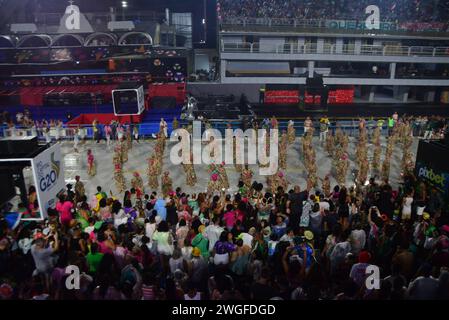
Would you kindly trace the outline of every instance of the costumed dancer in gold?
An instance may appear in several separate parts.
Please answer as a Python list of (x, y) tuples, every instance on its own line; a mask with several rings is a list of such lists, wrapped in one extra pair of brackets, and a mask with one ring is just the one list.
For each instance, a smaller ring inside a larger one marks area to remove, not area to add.
[(193, 154), (191, 151), (190, 156), (190, 163), (182, 163), (186, 177), (186, 184), (189, 186), (195, 186), (197, 179), (196, 173), (194, 168), (193, 159)]
[(387, 146), (386, 147), (385, 158), (382, 164), (381, 172), (381, 176), (383, 181), (387, 181), (389, 180), (390, 170), (390, 166), (391, 158), (393, 154), (395, 145), (397, 141), (398, 137), (398, 130), (394, 130), (392, 134), (388, 138)]
[(74, 185), (75, 193), (75, 200), (76, 202), (80, 202), (81, 200), (85, 195), (85, 189), (84, 185), (82, 181), (80, 181), (80, 176), (78, 175), (76, 176), (75, 177), (75, 187)]
[(118, 144), (120, 151), (120, 157), (122, 164), (127, 162), (128, 160), (128, 144), (126, 139), (121, 140)]
[(287, 129), (288, 141), (289, 144), (293, 144), (295, 142), (296, 136), (296, 130), (294, 126), (294, 121), (290, 120), (289, 120)]
[(224, 162), (223, 162), (217, 166), (218, 174), (219, 174), (220, 188), (223, 189), (229, 189), (230, 185), (229, 186), (229, 181)]
[(164, 196), (165, 197), (166, 197), (173, 191), (172, 180), (169, 175), (169, 171), (165, 171), (161, 179), (161, 182), (162, 192)]
[(144, 194), (144, 185), (143, 180), (140, 175), (136, 170), (133, 174), (133, 177), (131, 181), (131, 187), (135, 189), (136, 191), (136, 197), (139, 199), (141, 199), (143, 194)]
[(244, 169), (242, 170), (241, 175), (241, 179), (245, 186), (247, 190), (251, 190), (250, 189), (252, 185), (252, 181), (253, 173), (251, 169), (246, 165)]
[(276, 117), (274, 115), (271, 119), (271, 128), (274, 129), (278, 129), (278, 121)]
[(284, 130), (282, 133), (280, 141), (279, 150), (279, 167), (284, 170), (287, 169), (287, 155), (288, 139), (287, 132)]
[[(265, 140), (265, 154), (268, 158), (270, 154), (270, 131), (268, 130), (266, 130), (263, 135), (264, 138), (266, 138), (261, 140)], [(263, 168), (268, 167), (269, 167), (269, 163), (265, 164), (263, 164), (259, 163), (259, 166)]]
[(403, 155), (401, 163), (401, 167), (403, 175), (405, 176), (412, 172), (414, 167), (413, 154), (410, 150), (413, 142), (412, 131), (412, 129), (408, 121), (402, 125), (402, 138), (401, 136), (402, 143)]
[(318, 179), (317, 177), (316, 156), (315, 151), (313, 147), (313, 133), (314, 129), (310, 128), (305, 134), (302, 139), (303, 146), (304, 160), (304, 165), (306, 169), (307, 173), (307, 182), (308, 188), (316, 187)]
[(327, 135), (325, 143), (325, 147), (326, 151), (328, 154), (328, 156), (333, 157), (335, 146), (336, 140), (333, 135), (332, 132), (329, 132)]
[(237, 144), (237, 139), (234, 135), (233, 138), (233, 160), (236, 172), (242, 172), (243, 164), (237, 163), (237, 155), (240, 154), (241, 150), (240, 151), (241, 146)]
[(131, 126), (128, 126), (126, 132), (126, 139), (127, 149), (128, 151), (132, 149), (132, 137)]
[(285, 177), (284, 173), (282, 171), (278, 171), (277, 177), (277, 181), (278, 187), (282, 187), (284, 191), (287, 191), (288, 186), (288, 182), (286, 178)]
[(277, 193), (278, 186), (279, 187), (283, 187), (284, 190), (287, 190), (288, 184), (288, 182), (285, 177), (283, 172), (279, 170), (276, 173), (270, 176), (267, 176), (267, 184), (270, 188), (271, 193)]
[(122, 164), (119, 153), (115, 153), (113, 157), (114, 171), (114, 178), (116, 186), (118, 193), (122, 193), (125, 189), (126, 188), (125, 179), (123, 175), (122, 168)]
[(330, 175), (331, 174), (327, 174), (324, 178), (325, 179), (320, 179), (322, 183), (322, 190), (325, 197), (329, 197), (331, 193)]
[(379, 173), (380, 169), (381, 148), (381, 139), (380, 141), (381, 135), (381, 129), (377, 126), (374, 130), (372, 138), (372, 142), (374, 146), (372, 163), (371, 164), (374, 174), (376, 175)]
[(221, 192), (220, 185), (220, 176), (215, 164), (213, 163), (211, 163), (208, 170), (210, 175), (210, 179), (208, 183), (207, 192), (211, 194), (217, 191), (220, 192)]
[(336, 178), (337, 182), (340, 186), (344, 186), (346, 182), (346, 175), (348, 167), (348, 155), (341, 149), (337, 149), (335, 153), (335, 158)]
[(147, 172), (148, 180), (148, 186), (154, 190), (158, 188), (159, 185), (158, 180), (159, 173), (158, 172), (156, 156), (153, 154), (148, 160), (148, 168)]
[(172, 130), (175, 130), (179, 128), (179, 123), (176, 117), (174, 117), (172, 124)]
[[(356, 150), (356, 161), (358, 166), (357, 183), (358, 190), (362, 189), (366, 180), (367, 180), (369, 168), (368, 156), (367, 145), (367, 133), (366, 126), (362, 125), (359, 128), (359, 138)], [(362, 120), (361, 123), (365, 123)]]

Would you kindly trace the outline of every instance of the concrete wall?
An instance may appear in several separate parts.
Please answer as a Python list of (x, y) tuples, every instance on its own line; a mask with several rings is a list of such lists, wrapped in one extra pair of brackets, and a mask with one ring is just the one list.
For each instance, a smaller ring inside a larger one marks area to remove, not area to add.
[(245, 94), (250, 102), (255, 103), (259, 102), (259, 90), (261, 86), (260, 84), (247, 84), (243, 85), (239, 84), (231, 84), (209, 83), (187, 83), (187, 91), (196, 96), (219, 95), (228, 95), (232, 94), (237, 97), (240, 97), (241, 94)]

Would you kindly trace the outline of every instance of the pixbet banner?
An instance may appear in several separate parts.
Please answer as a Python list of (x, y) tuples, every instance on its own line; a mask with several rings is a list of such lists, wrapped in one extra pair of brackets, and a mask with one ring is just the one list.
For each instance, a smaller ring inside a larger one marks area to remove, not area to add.
[(428, 165), (421, 162), (417, 162), (415, 169), (417, 177), (424, 179), (433, 187), (442, 193), (447, 197), (449, 196), (449, 173), (442, 172), (428, 166)]
[(40, 211), (41, 211), (43, 220), (47, 215), (47, 209), (50, 207), (54, 207), (56, 203), (56, 198), (59, 193), (64, 190), (65, 186), (63, 163), (63, 158), (61, 152), (60, 144), (55, 144), (41, 153), (35, 158), (32, 161), (32, 165)]

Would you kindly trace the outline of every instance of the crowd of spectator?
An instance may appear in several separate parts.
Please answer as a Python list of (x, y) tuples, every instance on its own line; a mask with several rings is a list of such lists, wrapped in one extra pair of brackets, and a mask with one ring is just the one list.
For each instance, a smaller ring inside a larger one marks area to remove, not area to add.
[(373, 1), (363, 0), (358, 1), (350, 0), (262, 0), (219, 0), (219, 15), (224, 18), (231, 18), (235, 17), (246, 18), (286, 18), (309, 19), (323, 19), (323, 17), (331, 19), (365, 20), (367, 16), (365, 12), (365, 8), (370, 5), (377, 5), (380, 10), (381, 21), (396, 22), (446, 22), (449, 11), (449, 4), (446, 0), (436, 1), (428, 1), (418, 0), (414, 1), (404, 0), (377, 0)]
[[(266, 189), (264, 184), (256, 181), (247, 189), (241, 180), (236, 193), (217, 192), (190, 194), (181, 185), (164, 195), (146, 186), (143, 190), (130, 189), (121, 196), (105, 193), (99, 185), (94, 194), (87, 194), (89, 180), (81, 181), (77, 176), (75, 186), (68, 185), (64, 193), (59, 196), (55, 207), (47, 210), (48, 218), (42, 221), (27, 221), (17, 224), (3, 216), (0, 223), (0, 299), (29, 299), (38, 300), (61, 299), (126, 300), (132, 299), (155, 300), (227, 300), (252, 299), (316, 300), (449, 299), (449, 216), (445, 197), (435, 188), (408, 172), (399, 186), (394, 188), (387, 180), (381, 181), (373, 177), (366, 186), (336, 185), (331, 189), (318, 186), (301, 190), (299, 181), (291, 181), (286, 188), (280, 186), (275, 190)], [(66, 285), (67, 266), (80, 269), (80, 288), (74, 291)], [(366, 286), (367, 270), (369, 266), (380, 269), (379, 288)], [(17, 210), (23, 215), (28, 215), (29, 203), (20, 203)], [(28, 197), (30, 203), (36, 203), (36, 189), (30, 186)], [(428, 123), (441, 119), (432, 117)]]

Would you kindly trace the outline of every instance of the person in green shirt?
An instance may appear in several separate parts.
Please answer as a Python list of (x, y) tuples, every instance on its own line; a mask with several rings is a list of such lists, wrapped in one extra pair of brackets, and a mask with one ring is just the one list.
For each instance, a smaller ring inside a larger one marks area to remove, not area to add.
[(87, 254), (86, 258), (89, 269), (89, 273), (94, 275), (97, 271), (99, 265), (104, 255), (103, 253), (98, 252), (98, 245), (97, 243), (93, 243), (90, 248), (90, 252)]
[(99, 186), (97, 186), (97, 191), (96, 196), (99, 196), (101, 198), (107, 199), (107, 195), (103, 190), (102, 192), (102, 188)]
[(393, 118), (391, 117), (389, 117), (388, 120), (388, 134), (391, 135), (393, 130), (394, 126), (395, 123)]
[(208, 238), (204, 237), (203, 232), (206, 226), (202, 225), (200, 226), (199, 226), (197, 235), (192, 239), (191, 244), (193, 248), (197, 248), (200, 250), (201, 254), (206, 261), (209, 257), (209, 248), (208, 250), (209, 243)]

